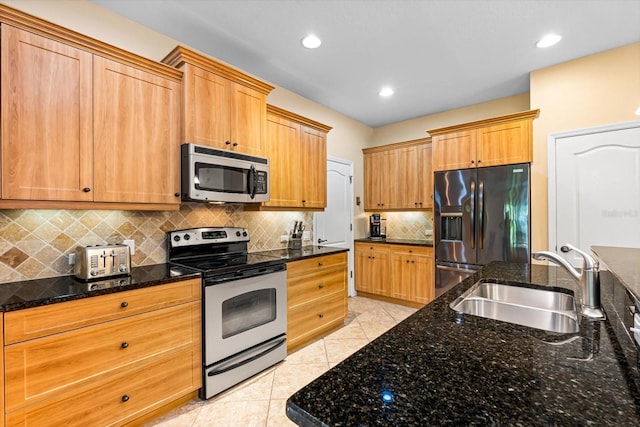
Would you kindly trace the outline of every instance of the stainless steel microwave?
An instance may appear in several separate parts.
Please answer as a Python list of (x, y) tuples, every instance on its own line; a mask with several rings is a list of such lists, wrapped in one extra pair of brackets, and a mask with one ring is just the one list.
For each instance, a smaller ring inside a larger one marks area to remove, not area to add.
[(182, 200), (187, 201), (210, 202), (253, 203), (269, 201), (269, 160), (266, 158), (192, 144), (182, 144), (181, 149), (181, 178)]

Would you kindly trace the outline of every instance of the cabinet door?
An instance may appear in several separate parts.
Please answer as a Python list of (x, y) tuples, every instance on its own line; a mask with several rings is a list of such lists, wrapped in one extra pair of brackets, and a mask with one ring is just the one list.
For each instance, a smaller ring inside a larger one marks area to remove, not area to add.
[(433, 179), (432, 156), (432, 148), (431, 144), (426, 144), (418, 146), (419, 159), (417, 176), (419, 176), (420, 186), (418, 200), (421, 208), (433, 208)]
[(94, 155), (95, 201), (115, 202), (162, 203), (179, 203), (180, 183), (179, 157), (180, 153), (180, 83), (122, 64), (96, 56), (94, 60)]
[(391, 206), (390, 187), (390, 170), (393, 166), (394, 170), (397, 165), (397, 159), (391, 162), (388, 150), (364, 155), (365, 199), (365, 210), (381, 210), (387, 207)]
[(371, 254), (369, 250), (356, 245), (355, 250), (355, 284), (356, 290), (369, 293), (373, 293), (373, 288), (371, 283), (372, 271)]
[(530, 134), (531, 119), (525, 119), (478, 129), (477, 142), (477, 162), (478, 167), (483, 167), (530, 162), (532, 161), (532, 148)]
[(270, 162), (270, 201), (263, 204), (267, 206), (290, 207), (302, 206), (302, 184), (300, 179), (293, 179), (302, 175), (300, 167), (302, 163), (299, 144), (300, 136), (300, 127), (297, 123), (272, 115), (267, 116), (267, 141), (265, 153)]
[(393, 251), (390, 256), (390, 278), (392, 282), (391, 297), (406, 300), (410, 300), (411, 268), (411, 257), (401, 252), (397, 252)]
[(476, 157), (476, 129), (467, 130), (434, 136), (432, 141), (433, 145), (433, 167), (434, 171), (460, 169), (476, 167), (475, 161)]
[(394, 208), (401, 209), (416, 209), (420, 208), (420, 189), (422, 185), (421, 179), (423, 175), (419, 172), (421, 168), (419, 153), (419, 146), (411, 146), (393, 150), (397, 157), (395, 171), (395, 177), (392, 176), (387, 184), (391, 186), (391, 192), (398, 195), (394, 204)]
[(92, 105), (91, 80), (92, 54), (7, 25), (3, 24), (1, 40), (2, 150), (2, 199), (89, 201), (93, 200), (92, 157)]
[(309, 208), (322, 208), (326, 207), (326, 186), (327, 182), (326, 161), (326, 134), (322, 132), (309, 128), (305, 126), (301, 126), (301, 139), (300, 139), (302, 158), (298, 166), (303, 165), (300, 173), (291, 176), (302, 176), (302, 206)]
[(413, 301), (426, 304), (430, 302), (434, 299), (435, 292), (434, 283), (434, 260), (432, 255), (413, 255), (411, 258), (411, 264), (412, 273), (410, 291), (410, 299)]
[(231, 86), (229, 80), (197, 67), (187, 64), (184, 70), (183, 86), (184, 90), (184, 142), (192, 143), (217, 148), (231, 148), (231, 142), (231, 101)]
[(387, 296), (391, 296), (392, 292), (392, 285), (389, 273), (390, 267), (389, 250), (388, 246), (378, 245), (374, 245), (371, 253), (373, 266), (371, 271), (372, 292), (376, 294)]
[(266, 95), (241, 85), (232, 82), (230, 87), (231, 89), (231, 139), (233, 150), (260, 156), (264, 156), (264, 142), (266, 138)]

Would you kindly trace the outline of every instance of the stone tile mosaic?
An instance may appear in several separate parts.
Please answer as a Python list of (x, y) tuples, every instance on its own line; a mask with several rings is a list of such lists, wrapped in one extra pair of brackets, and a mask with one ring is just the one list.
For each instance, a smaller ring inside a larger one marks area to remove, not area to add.
[(420, 240), (427, 239), (425, 231), (433, 229), (433, 213), (430, 211), (420, 211), (416, 212), (381, 212), (381, 218), (387, 219), (387, 238), (398, 239)]
[(287, 248), (287, 243), (280, 243), (280, 235), (289, 233), (295, 221), (304, 221), (307, 230), (312, 231), (313, 212), (244, 212), (242, 205), (231, 205), (219, 206), (195, 203), (184, 203), (179, 211), (150, 212), (144, 211), (70, 210), (0, 210), (0, 283), (72, 274), (72, 267), (68, 265), (68, 256), (78, 246), (119, 243), (126, 239), (135, 240), (136, 252), (132, 257), (132, 266), (140, 266), (166, 262), (166, 232), (178, 229), (208, 226), (236, 226), (248, 228), (251, 235), (249, 252)]

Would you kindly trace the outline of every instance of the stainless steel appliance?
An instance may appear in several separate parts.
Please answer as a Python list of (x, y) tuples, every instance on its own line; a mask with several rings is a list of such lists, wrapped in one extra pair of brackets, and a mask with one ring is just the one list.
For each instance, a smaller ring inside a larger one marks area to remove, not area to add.
[(249, 203), (269, 201), (269, 160), (265, 158), (192, 144), (182, 144), (181, 149), (181, 178), (182, 200), (189, 201), (243, 203)]
[(434, 236), (436, 264), (436, 295), (456, 284), (491, 261), (530, 262), (530, 172), (529, 163), (513, 165), (435, 172), (434, 209)]
[(131, 268), (130, 251), (129, 246), (120, 244), (112, 244), (108, 245), (84, 246), (78, 246), (75, 251), (74, 276), (83, 280), (95, 280), (109, 277), (126, 275), (130, 274)]
[(287, 298), (285, 261), (280, 258), (248, 253), (247, 248), (249, 237), (247, 229), (232, 227), (209, 227), (180, 230), (168, 233), (168, 251), (170, 263), (202, 272), (203, 278), (203, 386), (200, 393), (200, 398), (207, 399), (269, 367), (286, 358)]
[(374, 240), (377, 240), (382, 239), (381, 230), (381, 223), (380, 214), (373, 214), (371, 215), (370, 216), (370, 238)]

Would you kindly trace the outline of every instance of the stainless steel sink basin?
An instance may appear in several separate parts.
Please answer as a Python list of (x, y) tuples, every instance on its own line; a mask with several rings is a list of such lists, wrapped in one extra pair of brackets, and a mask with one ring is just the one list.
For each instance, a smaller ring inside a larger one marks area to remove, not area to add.
[(574, 297), (565, 293), (544, 289), (537, 289), (511, 284), (510, 285), (484, 281), (479, 281), (462, 295), (450, 304), (451, 308), (458, 312), (516, 324), (558, 333), (574, 333), (579, 331), (579, 314)]

